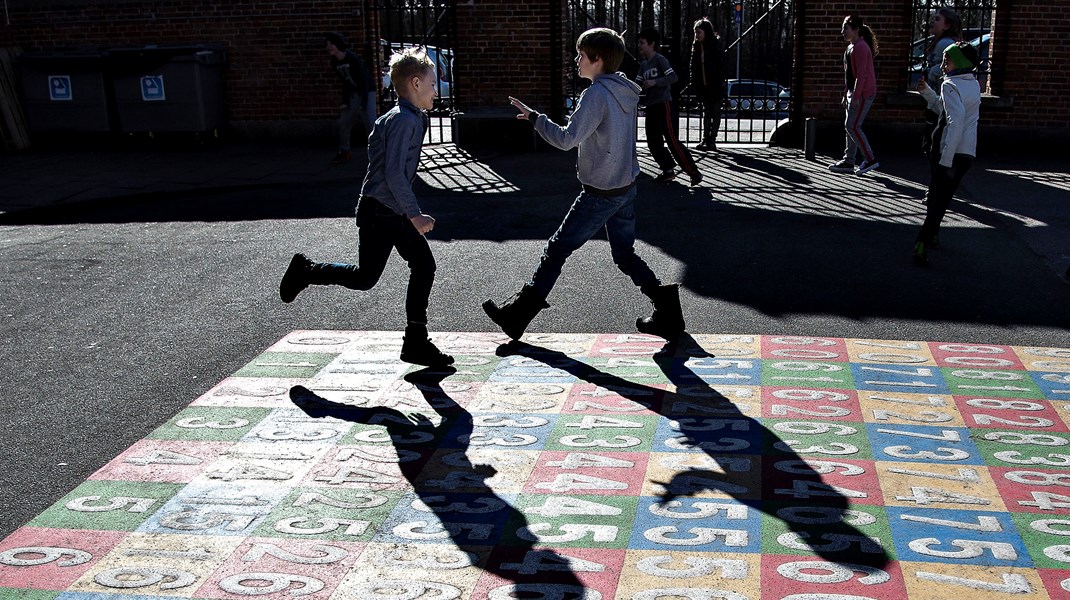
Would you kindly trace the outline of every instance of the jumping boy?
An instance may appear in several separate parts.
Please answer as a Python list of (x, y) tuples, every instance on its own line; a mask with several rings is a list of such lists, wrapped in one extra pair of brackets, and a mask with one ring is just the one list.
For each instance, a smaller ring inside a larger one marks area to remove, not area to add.
[(530, 281), (515, 295), (501, 306), (488, 299), (482, 305), (485, 312), (511, 339), (519, 339), (533, 318), (548, 305), (546, 299), (560, 275), (566, 259), (602, 228), (606, 229), (614, 263), (653, 301), (653, 316), (638, 318), (636, 325), (639, 331), (671, 339), (684, 331), (685, 325), (680, 305), (677, 285), (664, 285), (634, 250), (636, 179), (640, 171), (636, 151), (638, 86), (616, 71), (625, 56), (625, 45), (620, 35), (611, 29), (595, 28), (582, 33), (577, 42), (578, 75), (593, 82), (581, 95), (573, 113), (563, 128), (511, 96), (509, 101), (519, 112), (516, 118), (531, 121), (541, 137), (557, 148), (567, 150), (578, 146), (577, 175), (583, 188), (556, 232), (545, 246), (541, 260)]
[(668, 59), (657, 51), (661, 36), (656, 29), (648, 28), (639, 32), (638, 47), (642, 60), (637, 81), (644, 89), (643, 102), (645, 109), (645, 123), (648, 148), (662, 172), (654, 181), (667, 182), (675, 178), (675, 167), (677, 163), (689, 177), (691, 186), (696, 186), (702, 181), (702, 177), (689, 151), (680, 143), (671, 102), (671, 85), (678, 81), (678, 77)]
[(410, 274), (406, 298), (407, 323), (400, 359), (410, 363), (428, 366), (444, 366), (453, 363), (454, 358), (439, 351), (428, 338), (427, 309), (436, 267), (434, 258), (424, 235), (433, 229), (436, 220), (421, 211), (412, 189), (426, 129), (425, 110), (432, 108), (437, 86), (434, 64), (421, 48), (410, 48), (393, 55), (390, 61), (390, 73), (399, 97), (397, 105), (377, 119), (369, 140), (369, 163), (356, 211), (356, 221), (359, 231), (358, 266), (339, 263), (317, 263), (299, 253), (294, 255), (280, 283), (279, 293), (283, 302), (290, 303), (309, 285), (338, 285), (357, 290), (369, 290), (378, 282), (393, 248), (408, 263)]

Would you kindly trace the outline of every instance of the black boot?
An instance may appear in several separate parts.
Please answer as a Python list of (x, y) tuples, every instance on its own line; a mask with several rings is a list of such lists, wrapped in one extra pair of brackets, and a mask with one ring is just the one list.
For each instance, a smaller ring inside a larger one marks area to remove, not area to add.
[(286, 303), (292, 302), (300, 292), (306, 288), (310, 283), (310, 276), (315, 263), (300, 253), (296, 253), (292, 258), (280, 282), (279, 292), (281, 300)]
[(643, 293), (650, 298), (654, 306), (654, 313), (649, 317), (641, 317), (636, 320), (636, 328), (642, 333), (659, 336), (669, 340), (673, 339), (685, 331), (685, 324), (679, 299), (678, 284), (642, 288)]
[(538, 294), (533, 286), (525, 285), (520, 292), (500, 306), (496, 305), (491, 299), (483, 302), (482, 307), (491, 320), (497, 324), (511, 339), (518, 340), (522, 337), (526, 328), (538, 313), (549, 306)]
[(406, 328), (403, 338), (403, 343), (400, 356), (401, 360), (413, 364), (432, 367), (443, 367), (453, 364), (455, 358), (440, 351), (429, 338), (426, 326), (422, 324), (410, 323)]

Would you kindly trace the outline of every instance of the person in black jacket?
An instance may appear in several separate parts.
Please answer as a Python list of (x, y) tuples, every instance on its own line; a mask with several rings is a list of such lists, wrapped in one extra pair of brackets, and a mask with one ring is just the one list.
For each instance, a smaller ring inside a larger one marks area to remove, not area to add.
[(699, 150), (716, 150), (716, 142), (721, 120), (721, 109), (724, 98), (724, 83), (722, 67), (722, 49), (720, 39), (708, 18), (702, 18), (694, 22), (694, 38), (690, 66), (691, 81), (690, 85), (691, 89), (703, 104), (703, 141), (695, 147)]
[(367, 130), (366, 135), (370, 135), (375, 119), (375, 84), (361, 57), (348, 48), (346, 37), (337, 31), (325, 34), (327, 51), (330, 56), (330, 63), (340, 77), (342, 84), (340, 115), (337, 122), (338, 150), (331, 163), (343, 163), (352, 157), (350, 140), (352, 128), (359, 122), (364, 124)]

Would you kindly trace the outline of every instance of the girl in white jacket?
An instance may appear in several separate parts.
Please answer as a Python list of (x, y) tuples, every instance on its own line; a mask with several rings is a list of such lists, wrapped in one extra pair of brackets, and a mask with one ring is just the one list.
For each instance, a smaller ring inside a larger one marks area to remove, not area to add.
[(980, 105), (980, 88), (974, 72), (979, 61), (976, 49), (964, 41), (949, 46), (944, 52), (941, 67), (944, 73), (939, 96), (922, 80), (917, 89), (926, 100), (930, 109), (939, 115), (939, 121), (933, 136), (931, 159), (931, 179), (927, 195), (927, 215), (916, 240), (912, 256), (916, 264), (923, 265), (928, 263), (928, 249), (937, 247), (939, 227), (955, 192), (965, 174), (969, 169), (976, 154), (977, 125)]

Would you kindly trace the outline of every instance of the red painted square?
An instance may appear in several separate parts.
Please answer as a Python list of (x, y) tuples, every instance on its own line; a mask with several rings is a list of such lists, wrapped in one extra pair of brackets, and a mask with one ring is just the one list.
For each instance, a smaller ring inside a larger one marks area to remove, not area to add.
[(841, 338), (822, 338), (798, 336), (770, 336), (766, 335), (761, 338), (761, 358), (783, 361), (800, 361), (804, 362), (819, 361), (827, 361), (850, 362), (846, 341)]
[(1020, 513), (1020, 512), (1062, 516), (1070, 513), (1070, 471), (1036, 468), (1033, 464), (1014, 468), (1000, 467), (989, 467), (989, 472), (1009, 512)]
[(615, 357), (619, 358), (636, 357), (644, 357), (648, 358), (663, 349), (666, 344), (665, 339), (656, 336), (641, 334), (598, 334), (592, 349), (587, 355), (593, 357)]
[(625, 416), (658, 414), (661, 409), (662, 401), (666, 393), (665, 384), (636, 384), (629, 390), (607, 389), (591, 383), (580, 382), (572, 386), (561, 414), (597, 414)]
[(1068, 432), (1068, 427), (1050, 402), (1046, 400), (978, 397), (974, 396), (955, 396), (954, 399), (967, 427), (1023, 431), (1034, 431), (1038, 433), (1059, 432)]
[(1038, 569), (1037, 573), (1041, 579), (1051, 599), (1063, 599), (1070, 598), (1070, 569), (1065, 570), (1047, 569)]
[(907, 600), (907, 592), (899, 563), (894, 561), (882, 566), (876, 571), (861, 571), (852, 569), (846, 565), (808, 556), (763, 555), (761, 570), (761, 589), (763, 598), (782, 598), (799, 595), (812, 594), (814, 598), (879, 598), (883, 600)]
[(228, 442), (202, 442), (175, 440), (159, 440), (145, 439), (136, 443), (88, 478), (92, 480), (112, 480), (175, 483), (188, 483), (204, 471), (230, 448), (236, 444)]
[[(128, 532), (51, 529), (24, 527), (0, 542), (0, 554), (5, 558), (0, 563), (0, 587), (48, 590), (65, 590), (100, 561), (106, 555), (126, 536)], [(50, 548), (50, 554), (33, 551), (19, 551), (20, 548)], [(27, 562), (22, 565), (11, 565), (10, 562)]]
[[(777, 459), (765, 458), (762, 465), (762, 498), (769, 500), (820, 504), (844, 495), (851, 504), (884, 505), (883, 496), (874, 462), (862, 460), (820, 459)], [(838, 491), (829, 490), (826, 486), (834, 486)]]
[[(540, 455), (532, 473), (524, 484), (523, 493), (579, 495), (605, 495), (640, 496), (644, 481), (649, 453), (605, 453), (565, 451), (544, 451)], [(631, 463), (630, 468), (623, 463)]]
[[(309, 580), (315, 580), (324, 584), (320, 590), (300, 597), (312, 600), (327, 600), (356, 562), (366, 544), (331, 541), (313, 541), (250, 537), (245, 540), (205, 582), (196, 592), (196, 597), (246, 600), (252, 595), (259, 595), (265, 586), (273, 584), (282, 585), (288, 576), (298, 576), (288, 586), (293, 589), (299, 586), (318, 585)], [(242, 573), (270, 574), (278, 579), (270, 581), (261, 577), (243, 580)]]
[(830, 420), (862, 422), (863, 418), (856, 390), (826, 390), (791, 387), (763, 387), (761, 404), (762, 408), (762, 417), (799, 420)]
[(1027, 370), (1010, 346), (992, 345), (927, 342), (930, 350), (938, 366), (943, 367), (972, 370), (989, 370), (998, 369)]
[[(615, 597), (618, 576), (624, 564), (626, 553), (624, 549), (585, 548), (546, 549), (562, 558), (579, 559), (569, 570), (547, 570), (529, 562), (534, 572), (521, 573), (516, 565), (524, 565), (526, 555), (533, 548), (525, 547), (496, 547), (489, 557), (485, 573), (481, 575), (472, 592), (469, 600), (488, 600), (494, 590), (514, 583), (529, 586), (529, 591), (538, 590), (545, 592), (545, 598), (571, 597), (566, 595), (554, 595), (551, 585), (576, 585), (577, 581), (586, 589), (599, 592), (602, 598), (607, 600)], [(545, 560), (541, 563), (557, 566), (563, 563), (563, 559)], [(493, 598), (512, 598), (515, 596), (498, 592)]]

